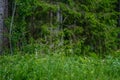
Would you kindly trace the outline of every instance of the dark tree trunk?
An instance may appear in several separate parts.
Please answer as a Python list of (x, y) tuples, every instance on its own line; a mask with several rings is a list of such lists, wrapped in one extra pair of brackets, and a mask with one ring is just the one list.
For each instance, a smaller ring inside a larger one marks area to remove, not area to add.
[(4, 21), (5, 17), (7, 17), (8, 12), (7, 14), (8, 9), (7, 8), (8, 4), (8, 0), (0, 0), (0, 54), (2, 54), (3, 48), (3, 39), (4, 25)]
[[(8, 48), (9, 44), (8, 36), (6, 35), (8, 35), (8, 31), (6, 25), (4, 25), (3, 30), (3, 46), (4, 48)], [(5, 20), (8, 16), (8, 0), (4, 0), (4, 18)]]
[[(120, 42), (120, 31), (118, 34), (118, 49), (120, 49), (120, 44), (119, 46)], [(120, 0), (118, 0), (118, 7), (117, 5), (118, 9), (117, 7), (118, 10), (116, 11), (120, 12)], [(120, 29), (120, 13), (118, 16), (118, 26)]]
[(4, 0), (0, 0), (0, 55), (2, 53), (3, 41), (3, 32), (4, 20)]
[[(118, 0), (117, 9), (118, 12), (120, 12), (120, 0)], [(118, 16), (118, 27), (120, 27), (120, 13)]]

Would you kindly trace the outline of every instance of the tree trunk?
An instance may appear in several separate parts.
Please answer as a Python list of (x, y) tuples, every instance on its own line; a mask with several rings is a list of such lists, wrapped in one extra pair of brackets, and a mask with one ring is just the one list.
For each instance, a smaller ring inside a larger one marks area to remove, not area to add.
[(0, 0), (0, 54), (2, 54), (3, 49), (2, 51), (3, 47), (3, 39), (4, 25), (4, 21), (5, 17), (7, 17), (8, 12), (7, 14), (8, 9), (7, 8), (8, 4), (8, 0)]
[[(8, 36), (8, 30), (6, 26), (4, 24), (3, 31), (3, 48), (8, 48), (9, 46), (9, 40), (7, 34)], [(3, 0), (5, 1), (4, 4), (4, 19), (8, 17), (8, 0)]]
[[(119, 14), (118, 25), (120, 28), (120, 16)], [(120, 0), (118, 2), (119, 7), (118, 5), (119, 8), (118, 9), (119, 13), (120, 11)]]
[(4, 0), (0, 0), (0, 55), (2, 53), (2, 49), (3, 45), (2, 46), (3, 42), (3, 29), (4, 23), (3, 25), (4, 19)]

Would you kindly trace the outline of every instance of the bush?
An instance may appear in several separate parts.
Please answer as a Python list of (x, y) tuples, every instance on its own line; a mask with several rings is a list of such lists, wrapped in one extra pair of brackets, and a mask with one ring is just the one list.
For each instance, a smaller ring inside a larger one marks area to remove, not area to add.
[[(53, 45), (56, 47), (52, 50), (57, 50), (61, 47), (58, 45), (64, 46), (68, 46), (72, 49), (74, 49), (75, 54), (86, 54), (89, 52), (93, 52), (101, 54), (110, 53), (115, 50), (117, 50), (118, 42), (117, 37), (119, 30), (117, 27), (117, 13), (115, 10), (117, 0), (104, 0), (106, 1), (101, 0), (95, 1), (97, 0), (83, 0), (78, 2), (78, 1), (69, 0), (63, 1), (55, 1), (43, 0), (45, 1), (32, 0), (28, 1), (28, 0), (19, 0), (16, 2), (17, 6), (15, 18), (12, 34), (12, 46), (15, 48), (19, 46), (19, 48), (22, 48), (30, 44), (30, 39), (32, 38), (35, 42), (40, 39), (40, 40), (44, 41), (40, 43), (45, 44), (47, 44), (49, 48), (49, 46)], [(11, 24), (10, 23), (8, 18), (7, 24)]]

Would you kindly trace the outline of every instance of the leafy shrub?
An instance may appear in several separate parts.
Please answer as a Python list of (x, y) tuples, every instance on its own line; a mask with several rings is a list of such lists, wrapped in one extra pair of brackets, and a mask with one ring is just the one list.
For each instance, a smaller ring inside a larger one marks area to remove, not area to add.
[[(74, 48), (74, 52), (77, 54), (86, 54), (89, 52), (93, 52), (102, 54), (109, 53), (115, 50), (117, 50), (118, 42), (117, 37), (119, 30), (117, 27), (117, 13), (115, 10), (117, 0), (104, 0), (106, 1), (101, 0), (95, 1), (97, 0), (84, 0), (78, 1), (68, 0), (64, 1), (64, 0), (59, 1), (57, 0), (53, 1), (45, 0), (37, 1), (39, 0), (17, 0), (16, 3), (17, 3), (17, 7), (15, 17), (12, 34), (12, 45), (15, 49), (17, 47), (21, 49), (22, 48), (28, 49), (24, 46), (31, 45), (30, 40), (32, 37), (35, 43), (38, 39), (43, 40), (43, 43), (41, 43), (46, 45), (47, 42), (48, 47), (52, 45), (54, 45), (53, 52), (54, 50), (58, 51), (60, 47), (59, 44), (64, 50), (67, 48), (61, 46), (70, 46), (68, 47), (72, 49)], [(9, 19), (7, 23), (8, 24), (10, 24)]]

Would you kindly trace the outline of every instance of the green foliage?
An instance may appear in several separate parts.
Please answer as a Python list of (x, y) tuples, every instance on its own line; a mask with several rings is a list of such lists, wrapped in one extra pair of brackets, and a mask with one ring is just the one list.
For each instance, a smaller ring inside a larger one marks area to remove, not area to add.
[[(71, 0), (56, 0), (52, 1), (48, 0), (39, 0), (41, 1), (35, 0), (16, 0), (17, 6), (15, 18), (14, 25), (12, 33), (12, 46), (15, 48), (21, 48), (18, 50), (23, 51), (28, 47), (28, 48), (27, 52), (29, 49), (28, 45), (31, 45), (33, 52), (35, 52), (35, 48), (34, 46), (33, 48), (31, 44), (39, 44), (38, 41), (42, 44), (46, 45), (50, 51), (57, 51), (61, 48), (63, 48), (64, 52), (68, 51), (66, 49), (69, 47), (70, 50), (76, 54), (87, 54), (90, 52), (98, 53), (100, 54), (109, 53), (115, 50), (117, 50), (118, 42), (117, 37), (119, 30), (117, 27), (117, 11), (116, 13), (115, 8), (117, 1), (117, 0), (89, 0), (80, 0), (82, 1), (76, 0), (77, 1)], [(62, 22), (57, 20), (60, 16), (61, 14), (62, 16)], [(30, 42), (31, 37), (34, 40), (33, 43)], [(9, 25), (10, 23), (9, 19), (8, 18), (7, 24)], [(60, 11), (59, 9), (60, 6)]]
[(33, 55), (35, 54), (27, 55), (29, 54), (24, 55), (16, 54), (18, 55), (10, 56), (0, 56), (0, 79), (3, 80), (24, 80), (61, 80), (85, 80), (83, 79), (90, 80), (111, 80), (119, 80), (120, 78), (120, 57), (116, 58), (115, 57), (107, 56), (106, 58), (102, 59), (101, 59), (94, 54), (90, 55), (93, 57), (89, 57), (71, 56), (64, 56), (62, 53), (61, 55), (55, 54), (51, 56), (52, 55)]

